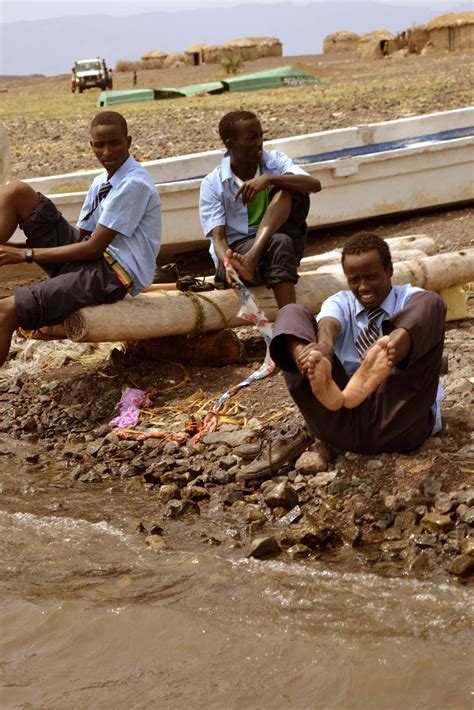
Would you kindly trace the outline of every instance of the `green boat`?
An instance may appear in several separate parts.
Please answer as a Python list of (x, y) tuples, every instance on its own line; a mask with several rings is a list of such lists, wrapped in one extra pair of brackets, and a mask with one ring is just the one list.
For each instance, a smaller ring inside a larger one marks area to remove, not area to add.
[(284, 87), (290, 87), (311, 84), (324, 83), (311, 73), (302, 68), (294, 66), (286, 66), (264, 71), (247, 74), (227, 79), (222, 82), (230, 92), (236, 92), (269, 89)]

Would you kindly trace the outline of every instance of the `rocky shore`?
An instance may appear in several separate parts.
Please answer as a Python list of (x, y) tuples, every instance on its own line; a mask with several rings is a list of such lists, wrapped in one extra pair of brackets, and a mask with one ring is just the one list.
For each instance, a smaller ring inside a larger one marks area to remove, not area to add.
[[(472, 582), (474, 570), (474, 488), (472, 484), (474, 449), (471, 430), (472, 384), (470, 361), (473, 321), (469, 319), (448, 326), (446, 341), (448, 371), (443, 377), (445, 391), (443, 431), (412, 453), (370, 456), (332, 451), (320, 442), (311, 442), (301, 455), (267, 468), (256, 480), (236, 481), (236, 475), (252, 459), (268, 462), (270, 441), (277, 447), (287, 426), (303, 423), (286, 391), (281, 373), (251, 386), (237, 395), (240, 414), (194, 446), (164, 439), (123, 440), (109, 424), (124, 387), (137, 386), (156, 393), (150, 411), (166, 405), (171, 413), (178, 414), (183, 401), (205, 382), (211, 402), (226, 388), (247, 376), (258, 363), (236, 364), (221, 368), (188, 367), (184, 386), (173, 390), (183, 375), (177, 365), (148, 361), (116, 350), (88, 365), (95, 353), (82, 346), (75, 356), (69, 345), (42, 343), (30, 344), (37, 367), (21, 368), (22, 343), (0, 381), (0, 433), (20, 439), (30, 447), (24, 464), (39, 476), (55, 461), (55, 487), (96, 490), (97, 504), (110, 488), (138, 494), (143, 503), (136, 508), (135, 531), (155, 552), (178, 548), (184, 544), (175, 523), (183, 521), (190, 538), (250, 557), (322, 558), (331, 564), (368, 568), (385, 575), (452, 576)], [(143, 414), (138, 429), (147, 430), (147, 418)], [(172, 421), (164, 416), (164, 427)]]

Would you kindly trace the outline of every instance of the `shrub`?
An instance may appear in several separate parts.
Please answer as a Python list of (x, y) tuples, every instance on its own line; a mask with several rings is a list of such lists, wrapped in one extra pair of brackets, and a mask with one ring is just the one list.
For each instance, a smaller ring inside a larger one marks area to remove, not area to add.
[(220, 61), (221, 67), (225, 70), (227, 74), (235, 74), (241, 67), (244, 63), (242, 56), (234, 53), (223, 57)]

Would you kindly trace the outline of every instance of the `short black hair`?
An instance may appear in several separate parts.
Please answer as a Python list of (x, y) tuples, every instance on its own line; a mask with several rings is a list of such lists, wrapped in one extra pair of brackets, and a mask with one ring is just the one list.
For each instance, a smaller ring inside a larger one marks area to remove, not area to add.
[(353, 236), (344, 246), (342, 252), (342, 262), (343, 267), (346, 256), (363, 254), (374, 250), (379, 253), (382, 265), (386, 269), (393, 269), (392, 259), (388, 243), (375, 234), (368, 232), (362, 232)]
[(235, 133), (235, 124), (240, 121), (259, 120), (256, 114), (250, 111), (244, 110), (234, 110), (224, 115), (220, 120), (218, 129), (221, 140), (225, 143), (227, 139), (234, 137)]
[(117, 125), (121, 126), (123, 132), (125, 137), (128, 137), (128, 127), (127, 122), (123, 115), (117, 112), (113, 111), (104, 111), (99, 113), (93, 118), (90, 126), (91, 130), (95, 127), (101, 125)]

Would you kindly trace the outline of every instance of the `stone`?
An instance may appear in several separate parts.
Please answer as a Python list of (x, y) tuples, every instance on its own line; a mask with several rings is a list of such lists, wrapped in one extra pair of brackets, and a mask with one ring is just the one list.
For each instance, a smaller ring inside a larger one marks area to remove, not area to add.
[(474, 556), (474, 537), (468, 537), (463, 540), (460, 544), (460, 550), (461, 554), (470, 556)]
[(320, 487), (325, 487), (335, 479), (337, 475), (337, 471), (328, 471), (319, 473), (308, 481), (311, 486)]
[(288, 512), (282, 517), (278, 521), (278, 525), (281, 527), (285, 527), (288, 525), (298, 522), (301, 518), (303, 514), (300, 506), (296, 505)]
[(186, 514), (200, 514), (200, 510), (199, 505), (195, 501), (189, 500), (170, 500), (166, 506), (164, 513), (166, 517), (176, 518)]
[(181, 495), (182, 499), (198, 501), (205, 500), (209, 500), (210, 496), (209, 491), (205, 488), (201, 486), (193, 485), (189, 485), (181, 490)]
[(292, 486), (286, 482), (282, 482), (272, 487), (264, 496), (264, 500), (267, 506), (271, 508), (282, 507), (289, 510), (298, 504), (298, 495)]
[(292, 545), (287, 551), (288, 556), (293, 560), (298, 559), (303, 559), (307, 557), (312, 554), (312, 550), (307, 546), (303, 544), (297, 543), (299, 544)]
[(173, 499), (180, 500), (181, 496), (179, 487), (176, 484), (172, 483), (170, 484), (166, 484), (161, 486), (158, 492), (157, 497), (161, 502), (166, 503)]
[(149, 546), (152, 551), (156, 553), (160, 553), (164, 551), (170, 549), (165, 539), (157, 535), (148, 535), (145, 539), (145, 543)]
[(420, 486), (420, 490), (423, 495), (431, 496), (435, 496), (440, 492), (441, 488), (441, 482), (436, 479), (429, 477), (425, 477), (421, 482)]
[(327, 470), (327, 460), (319, 452), (311, 451), (305, 451), (300, 455), (295, 464), (295, 471), (304, 475), (313, 475)]
[(461, 522), (467, 523), (468, 525), (473, 526), (474, 524), (474, 507), (470, 507), (467, 511), (466, 510), (460, 518)]
[(427, 571), (433, 567), (434, 560), (431, 552), (431, 554), (425, 550), (421, 550), (413, 559), (408, 562), (407, 567), (408, 571), (412, 573), (417, 573)]
[(450, 494), (442, 492), (438, 492), (435, 496), (435, 508), (441, 513), (445, 514), (451, 511), (455, 504), (452, 499)]
[(352, 547), (356, 546), (361, 541), (361, 529), (351, 520), (346, 518), (342, 518), (336, 522), (334, 526), (334, 531), (343, 542)]
[(250, 550), (247, 556), (259, 559), (264, 559), (271, 557), (278, 556), (281, 552), (280, 546), (275, 538), (270, 536), (265, 536), (256, 538), (252, 541)]
[(407, 540), (394, 540), (390, 541), (384, 541), (381, 545), (381, 549), (386, 553), (393, 555), (397, 555), (408, 548), (411, 543)]
[(450, 516), (444, 515), (434, 511), (427, 513), (421, 518), (420, 524), (424, 529), (434, 533), (447, 532), (455, 526)]
[(264, 522), (266, 519), (265, 513), (255, 504), (250, 504), (246, 506), (245, 512), (246, 520), (248, 522)]
[(282, 543), (289, 546), (299, 543), (304, 544), (312, 549), (316, 549), (327, 545), (333, 537), (334, 532), (332, 527), (323, 523), (317, 524), (313, 524), (306, 521), (292, 525), (285, 529), (282, 539)]
[(470, 574), (474, 571), (474, 558), (469, 555), (460, 555), (455, 557), (448, 569), (451, 574), (458, 576), (466, 576)]
[(236, 502), (243, 501), (245, 497), (243, 491), (239, 490), (231, 490), (225, 492), (222, 498), (222, 502), (225, 506), (229, 507), (235, 504)]
[(219, 467), (225, 471), (227, 471), (237, 464), (239, 460), (238, 456), (231, 454), (221, 458), (218, 463)]

